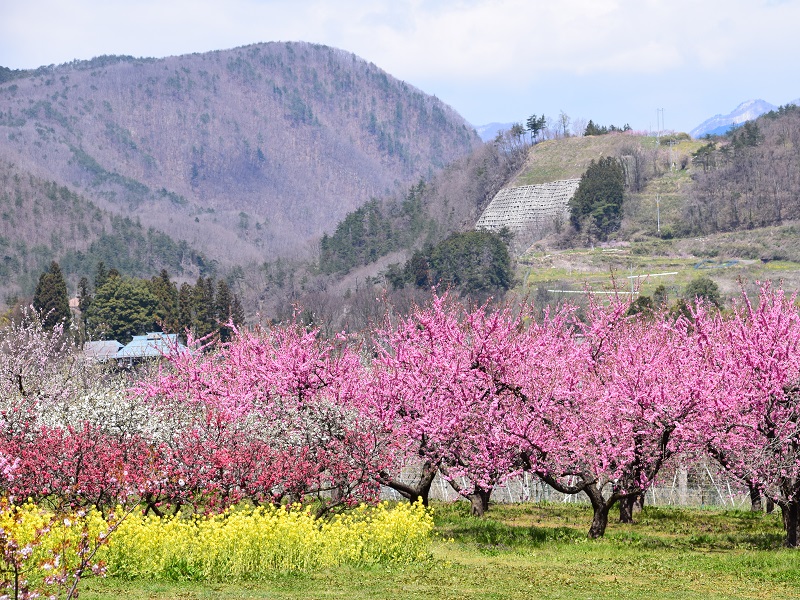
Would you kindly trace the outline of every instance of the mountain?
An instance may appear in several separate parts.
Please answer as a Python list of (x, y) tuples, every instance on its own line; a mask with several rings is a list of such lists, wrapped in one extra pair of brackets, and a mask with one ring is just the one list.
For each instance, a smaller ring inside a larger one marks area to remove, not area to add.
[[(320, 235), (371, 198), (399, 190), (474, 150), (481, 143), (473, 128), (450, 107), (354, 55), (338, 49), (298, 42), (259, 44), (228, 50), (159, 59), (107, 56), (24, 72), (0, 70), (0, 171), (6, 168), (7, 182), (26, 177), (64, 189), (110, 218), (130, 218), (146, 231), (153, 229), (224, 267), (310, 253)], [(43, 246), (56, 259), (77, 248), (71, 241), (59, 248), (50, 242), (62, 213), (33, 212)], [(82, 220), (73, 224), (86, 232), (85, 248), (100, 234)], [(15, 197), (12, 183), (5, 183), (0, 196)], [(16, 243), (12, 227), (4, 233), (11, 248)]]
[(747, 121), (753, 120), (765, 113), (777, 109), (777, 106), (760, 99), (758, 100), (750, 100), (742, 103), (738, 106), (730, 113), (726, 115), (716, 115), (705, 121), (689, 132), (693, 138), (700, 138), (707, 134), (714, 135), (723, 135), (733, 126), (740, 125)]
[(177, 241), (157, 229), (143, 227), (139, 220), (114, 214), (104, 210), (64, 186), (20, 171), (16, 165), (0, 161), (0, 297), (12, 305), (16, 297), (28, 295), (35, 286), (39, 275), (55, 258), (59, 261), (63, 271), (73, 282), (82, 275), (93, 276), (97, 262), (103, 261), (106, 266), (131, 275), (147, 277), (164, 269), (183, 279), (213, 272), (214, 265), (184, 241)]
[(507, 131), (516, 123), (501, 123), (494, 122), (476, 127), (474, 128), (482, 140), (485, 142), (494, 140), (501, 131)]

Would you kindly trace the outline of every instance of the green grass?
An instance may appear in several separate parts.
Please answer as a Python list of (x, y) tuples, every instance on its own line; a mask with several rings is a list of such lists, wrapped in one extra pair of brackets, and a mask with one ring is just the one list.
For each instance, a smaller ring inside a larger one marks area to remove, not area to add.
[[(591, 160), (596, 160), (604, 156), (618, 156), (627, 148), (639, 147), (652, 152), (656, 147), (656, 138), (650, 137), (611, 134), (599, 136), (576, 137), (540, 142), (533, 147), (526, 163), (512, 182), (511, 186), (531, 185), (569, 178), (579, 178), (585, 171)], [(675, 171), (672, 176), (657, 178), (661, 187), (652, 189), (662, 194), (676, 191), (688, 178), (687, 171)], [(673, 149), (673, 158), (680, 163), (680, 156), (688, 156), (704, 144), (699, 141), (683, 141)], [(667, 146), (659, 146), (659, 156), (660, 168), (666, 168), (670, 154)]]
[(781, 548), (782, 533), (779, 516), (736, 511), (665, 508), (646, 508), (633, 526), (610, 523), (605, 539), (591, 541), (585, 537), (591, 515), (587, 506), (560, 504), (530, 504), (493, 507), (484, 520), (468, 516), (466, 503), (436, 506), (437, 537), (432, 544), (432, 557), (413, 565), (333, 569), (305, 575), (278, 576), (263, 583), (211, 585), (88, 579), (81, 583), (81, 598), (98, 600), (116, 598), (173, 600), (203, 598), (242, 599), (246, 598), (305, 599), (449, 598), (453, 599), (602, 598), (670, 599), (700, 597), (709, 600), (733, 598), (800, 598), (800, 552)]
[[(708, 276), (719, 285), (724, 299), (729, 305), (729, 299), (739, 297), (742, 284), (750, 294), (757, 289), (756, 282), (771, 281), (787, 290), (800, 290), (800, 228), (793, 225), (695, 238), (666, 240), (646, 239), (631, 242), (624, 246), (612, 248), (587, 248), (565, 251), (546, 251), (539, 246), (520, 258), (517, 272), (518, 292), (529, 293), (538, 288), (607, 291), (613, 289), (613, 279), (621, 292), (631, 290), (628, 276), (670, 272), (677, 274), (661, 277), (642, 278), (640, 292), (650, 296), (660, 283), (667, 287), (671, 302), (681, 295), (689, 281), (700, 276)], [(703, 260), (706, 268), (696, 268)]]

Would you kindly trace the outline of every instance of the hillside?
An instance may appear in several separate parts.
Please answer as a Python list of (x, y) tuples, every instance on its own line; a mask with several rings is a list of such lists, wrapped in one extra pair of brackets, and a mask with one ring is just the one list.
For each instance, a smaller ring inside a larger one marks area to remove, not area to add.
[[(432, 173), (481, 144), (474, 130), (449, 107), (348, 52), (304, 43), (268, 43), (228, 50), (159, 59), (106, 56), (28, 72), (16, 72), (0, 85), (0, 167), (62, 186), (112, 215), (131, 218), (188, 244), (225, 267), (279, 257), (307, 255), (316, 238), (371, 197), (386, 195)], [(36, 214), (42, 240), (49, 240), (59, 228), (51, 223), (56, 214)], [(54, 254), (57, 258), (76, 244), (68, 241)], [(86, 224), (87, 235), (93, 240), (97, 232)]]
[[(792, 190), (793, 177), (751, 178), (748, 188), (746, 178), (726, 176), (726, 168), (775, 174), (777, 169), (794, 173), (794, 137), (797, 127), (793, 111), (782, 110), (757, 122), (760, 133), (751, 140), (732, 137), (719, 140), (709, 147), (707, 141), (692, 140), (685, 134), (671, 134), (658, 138), (624, 133), (550, 140), (531, 147), (512, 138), (486, 145), (400, 197), (379, 200), (351, 213), (323, 240), (320, 264), (322, 273), (303, 273), (287, 286), (286, 265), (273, 265), (265, 278), (274, 291), (279, 280), (281, 291), (307, 309), (309, 318), (334, 333), (342, 327), (357, 328), (381, 317), (381, 306), (374, 300), (388, 288), (388, 298), (399, 307), (421, 300), (426, 290), (407, 285), (404, 289), (392, 290), (394, 281), (415, 267), (415, 257), (423, 257), (451, 232), (471, 230), (488, 201), (503, 187), (532, 184), (581, 176), (592, 159), (613, 155), (623, 160), (627, 179), (622, 224), (607, 243), (581, 248), (585, 241), (565, 231), (539, 231), (530, 244), (515, 238), (512, 248), (519, 257), (514, 291), (543, 304), (578, 299), (586, 288), (608, 292), (615, 285), (626, 292), (630, 287), (629, 275), (644, 275), (667, 272), (669, 276), (642, 278), (642, 292), (649, 295), (663, 282), (671, 303), (681, 297), (689, 281), (705, 275), (720, 285), (724, 298), (738, 295), (740, 278), (751, 292), (757, 280), (783, 282), (789, 288), (800, 288), (800, 246), (797, 242), (797, 223), (787, 222), (768, 227), (748, 229), (749, 221), (737, 225), (718, 220), (728, 231), (712, 233), (703, 230), (714, 222), (690, 218), (711, 176), (726, 198), (748, 202), (760, 182), (782, 182), (777, 199), (783, 201)], [(774, 196), (764, 194), (760, 207), (765, 218), (774, 218)], [(567, 290), (574, 293), (550, 293), (550, 289)], [(292, 308), (284, 303), (284, 315)], [(771, 133), (783, 130), (783, 137)]]
[[(647, 162), (646, 179), (639, 192), (627, 191), (623, 223), (613, 242), (597, 248), (556, 249), (551, 239), (536, 243), (521, 259), (519, 291), (533, 294), (543, 303), (577, 298), (586, 287), (597, 291), (613, 289), (630, 290), (630, 275), (669, 274), (641, 278), (643, 294), (651, 294), (659, 284), (665, 285), (671, 302), (678, 298), (691, 280), (704, 275), (718, 284), (724, 299), (737, 296), (742, 286), (754, 293), (758, 281), (768, 281), (791, 290), (800, 289), (800, 245), (798, 241), (800, 182), (798, 166), (800, 159), (800, 109), (789, 106), (771, 111), (726, 136), (709, 141), (681, 141), (670, 148), (661, 148)], [(518, 179), (542, 176), (536, 165), (544, 165), (543, 171), (558, 163), (558, 157), (580, 156), (582, 160), (601, 149), (613, 150), (614, 140), (583, 139), (571, 141), (561, 140), (549, 148), (535, 148)], [(652, 138), (638, 138), (643, 147), (655, 148)], [(547, 290), (568, 290), (556, 293)]]
[(351, 213), (332, 231), (322, 238), (320, 250), (320, 269), (326, 273), (348, 273), (352, 268), (374, 263), (387, 254), (398, 251), (407, 258), (415, 248), (436, 243), (453, 233), (472, 229), (481, 213), (497, 193), (519, 169), (527, 154), (527, 149), (521, 145), (489, 143), (481, 147), (468, 156), (454, 162), (436, 175), (411, 187), (406, 194), (373, 201)]
[(695, 179), (690, 203), (687, 207), (686, 218), (690, 227), (698, 232), (709, 233), (721, 231), (744, 230), (773, 225), (780, 225), (787, 221), (800, 219), (800, 109), (794, 104), (768, 113), (757, 120), (747, 123), (725, 138), (704, 144), (697, 160), (701, 168)]
[(616, 156), (629, 155), (635, 152), (642, 154), (645, 161), (651, 162), (660, 159), (657, 155), (662, 148), (655, 137), (647, 137), (630, 133), (612, 133), (604, 135), (561, 138), (543, 141), (532, 147), (525, 163), (517, 176), (510, 182), (508, 186), (533, 185), (581, 177), (592, 160), (596, 160), (604, 156)]
[(97, 262), (103, 261), (107, 267), (137, 276), (148, 276), (164, 268), (184, 281), (214, 271), (214, 263), (183, 241), (177, 241), (157, 229), (144, 227), (138, 219), (117, 215), (102, 209), (64, 186), (23, 173), (16, 166), (0, 161), (0, 298), (10, 304), (13, 298), (28, 295), (35, 286), (39, 275), (56, 258), (73, 285), (80, 276), (94, 273)]

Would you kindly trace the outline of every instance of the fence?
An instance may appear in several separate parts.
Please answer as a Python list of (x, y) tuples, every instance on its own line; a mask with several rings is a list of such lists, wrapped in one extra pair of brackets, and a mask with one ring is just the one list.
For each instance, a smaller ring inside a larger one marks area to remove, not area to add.
[[(723, 507), (739, 509), (750, 509), (750, 498), (748, 489), (716, 466), (705, 461), (700, 461), (686, 467), (681, 466), (664, 471), (646, 493), (645, 504), (653, 506), (692, 506)], [(540, 502), (589, 503), (585, 494), (570, 495), (558, 492), (528, 472), (519, 476), (513, 477), (493, 490), (491, 500), (497, 503)], [(437, 474), (432, 486), (430, 496), (432, 500), (452, 502), (461, 498), (447, 480)], [(403, 471), (402, 480), (407, 483), (413, 483), (419, 473), (413, 466)], [(381, 493), (384, 499), (401, 500), (401, 496), (394, 490), (384, 486)]]

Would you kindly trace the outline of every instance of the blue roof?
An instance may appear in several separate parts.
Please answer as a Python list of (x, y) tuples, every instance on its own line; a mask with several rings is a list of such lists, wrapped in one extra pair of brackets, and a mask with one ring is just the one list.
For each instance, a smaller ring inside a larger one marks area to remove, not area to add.
[(182, 353), (188, 351), (188, 348), (179, 342), (177, 338), (177, 334), (168, 334), (157, 332), (152, 332), (145, 335), (134, 336), (132, 341), (118, 351), (115, 356), (116, 359), (153, 358), (157, 358), (174, 353)]

